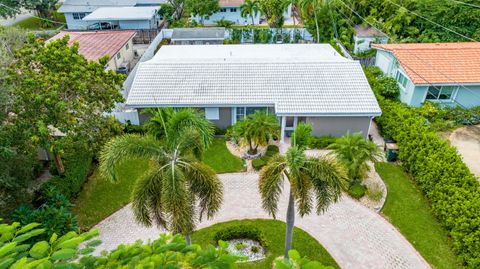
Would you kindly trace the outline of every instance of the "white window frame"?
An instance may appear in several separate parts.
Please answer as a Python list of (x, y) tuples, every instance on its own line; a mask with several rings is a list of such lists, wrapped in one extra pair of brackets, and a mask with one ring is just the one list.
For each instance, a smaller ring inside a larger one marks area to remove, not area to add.
[[(395, 74), (395, 79), (400, 88), (405, 92), (407, 88), (409, 81), (409, 80), (408, 76), (399, 69), (398, 68)], [(399, 75), (400, 74), (405, 80), (405, 85), (404, 85), (400, 82)]]
[(205, 118), (209, 120), (220, 120), (219, 109), (219, 107), (206, 107), (205, 110)]
[(117, 53), (116, 58), (118, 61), (121, 57), (121, 53), (119, 53), (121, 52)]
[[(425, 101), (436, 102), (451, 102), (455, 100), (458, 93), (459, 86), (449, 85), (440, 85), (442, 86), (429, 85), (427, 88), (424, 100), (425, 103)], [(453, 90), (449, 99), (440, 99), (440, 96), (444, 87), (452, 87), (453, 89)], [(427, 99), (427, 97), (429, 93), (429, 88), (431, 87), (435, 87), (439, 89), (439, 93), (437, 98), (435, 99)]]
[(86, 13), (78, 12), (74, 12), (76, 13), (72, 13), (72, 16), (74, 20), (82, 20), (86, 15)]

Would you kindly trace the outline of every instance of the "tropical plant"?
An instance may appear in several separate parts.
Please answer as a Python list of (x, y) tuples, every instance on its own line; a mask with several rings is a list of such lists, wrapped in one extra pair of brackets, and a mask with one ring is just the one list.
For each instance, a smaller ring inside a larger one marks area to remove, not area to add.
[[(167, 228), (175, 234), (180, 233), (184, 234), (188, 242), (190, 242), (190, 234), (195, 228), (195, 216), (201, 219), (204, 214), (210, 219), (220, 208), (223, 195), (223, 186), (212, 168), (204, 164), (200, 161), (203, 150), (209, 145), (212, 138), (214, 129), (211, 123), (199, 113), (192, 109), (183, 109), (176, 111), (169, 109), (159, 109), (153, 117), (159, 129), (149, 128), (150, 135), (142, 135), (130, 134), (117, 137), (108, 142), (101, 153), (100, 160), (100, 173), (107, 178), (115, 182), (117, 178), (116, 167), (124, 161), (134, 158), (145, 158), (150, 160), (150, 167), (136, 182), (132, 195), (132, 206), (137, 222), (150, 227), (154, 221), (158, 226)], [(198, 201), (198, 211), (196, 206)]]
[(362, 181), (365, 177), (370, 168), (367, 161), (377, 161), (381, 159), (381, 152), (379, 148), (375, 143), (364, 138), (364, 137), (361, 133), (347, 134), (337, 139), (335, 143), (331, 144), (328, 148), (333, 150), (333, 154), (346, 166), (348, 172), (348, 176), (351, 181), (357, 183)]
[(259, 188), (262, 200), (262, 205), (265, 210), (275, 218), (278, 210), (278, 204), (285, 180), (288, 180), (290, 184), (290, 189), (286, 221), (287, 225), (285, 241), (285, 257), (289, 258), (289, 250), (291, 249), (295, 214), (295, 203), (298, 207), (299, 215), (303, 217), (311, 212), (315, 203), (316, 205), (316, 213), (320, 214), (326, 210), (331, 204), (336, 202), (341, 195), (341, 191), (345, 188), (345, 181), (347, 177), (343, 165), (332, 156), (312, 157), (307, 158), (303, 150), (297, 146), (293, 146), (287, 151), (286, 156), (280, 155), (276, 155), (270, 159), (269, 163), (260, 171)]
[(285, 9), (285, 0), (260, 0), (259, 3), (261, 13), (265, 15), (267, 20), (268, 25), (272, 28), (280, 28), (283, 26), (284, 22), (284, 18), (283, 14)]
[(227, 20), (223, 18), (222, 19), (215, 21), (218, 27), (222, 27), (229, 28), (233, 25), (234, 25), (234, 22), (229, 20)]
[(252, 25), (255, 25), (255, 23), (254, 19), (258, 14), (260, 11), (260, 7), (259, 0), (246, 0), (240, 7), (241, 12), (241, 16), (245, 18), (250, 17), (252, 21)]
[(219, 2), (218, 0), (185, 0), (185, 5), (188, 10), (192, 12), (193, 15), (198, 15), (200, 18), (200, 23), (203, 24), (204, 22), (204, 18), (207, 17), (211, 16), (212, 14), (216, 12), (220, 9)]
[(310, 261), (310, 260), (306, 258), (302, 258), (299, 253), (295, 250), (294, 251), (293, 249), (289, 251), (289, 255), (290, 259), (284, 259), (276, 260), (275, 263), (275, 269), (332, 269), (334, 268), (330, 266), (326, 266), (317, 261)]
[(313, 126), (311, 124), (301, 123), (296, 126), (294, 133), (293, 131), (291, 142), (291, 146), (297, 146), (302, 149), (306, 149), (309, 144), (309, 142), (311, 138), (311, 134), (313, 130)]
[(257, 111), (253, 114), (249, 115), (245, 118), (239, 121), (234, 125), (232, 129), (236, 136), (242, 138), (242, 142), (249, 146), (248, 153), (252, 155), (257, 154), (258, 147), (266, 145), (272, 136), (277, 135), (279, 129), (279, 125), (276, 117), (272, 114), (268, 114), (262, 111)]
[(298, 0), (298, 4), (299, 4), (302, 10), (303, 17), (310, 17), (309, 13), (310, 14), (313, 13), (313, 17), (315, 21), (316, 37), (316, 42), (320, 42), (320, 30), (318, 14), (320, 9), (324, 3), (325, 0)]

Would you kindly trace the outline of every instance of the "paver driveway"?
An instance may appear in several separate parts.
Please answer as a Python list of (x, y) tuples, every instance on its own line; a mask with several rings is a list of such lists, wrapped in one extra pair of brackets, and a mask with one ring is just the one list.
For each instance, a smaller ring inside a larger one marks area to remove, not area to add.
[[(348, 197), (343, 197), (340, 202), (330, 207), (322, 216), (310, 215), (303, 218), (296, 216), (296, 226), (306, 231), (319, 241), (329, 252), (342, 268), (368, 269), (407, 268), (421, 269), (430, 267), (402, 235), (389, 223), (381, 217)], [(224, 184), (224, 202), (221, 209), (214, 219), (202, 221), (197, 228), (207, 227), (215, 223), (238, 219), (270, 218), (261, 207), (260, 197), (257, 186), (258, 174), (252, 173), (219, 174)], [(100, 239), (104, 242), (96, 249), (97, 253), (104, 249), (113, 249), (118, 245), (124, 243), (131, 243), (139, 239), (145, 240), (156, 238), (161, 231), (154, 227), (146, 228), (138, 225), (135, 221), (129, 204), (94, 227), (100, 230)], [(279, 206), (280, 211), (279, 218), (284, 219), (287, 206), (287, 192), (285, 191)]]

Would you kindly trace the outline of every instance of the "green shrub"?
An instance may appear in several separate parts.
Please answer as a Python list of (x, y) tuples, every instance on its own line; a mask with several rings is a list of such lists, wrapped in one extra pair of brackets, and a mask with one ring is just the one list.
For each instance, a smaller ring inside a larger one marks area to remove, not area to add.
[(328, 147), (330, 145), (336, 142), (337, 138), (333, 136), (321, 136), (319, 137), (311, 137), (309, 138), (308, 147), (312, 149), (324, 149)]
[(398, 85), (398, 83), (394, 78), (385, 76), (381, 78), (379, 83), (383, 84), (383, 87), (381, 87), (379, 93), (384, 97), (388, 99), (397, 100), (399, 99), (400, 95), (400, 89)]
[[(453, 240), (453, 247), (465, 264), (470, 268), (480, 268), (480, 184), (464, 163), (454, 147), (439, 137), (437, 133), (431, 129), (424, 117), (419, 116), (414, 109), (400, 103), (382, 98), (377, 96), (382, 109), (382, 116), (376, 119), (385, 137), (391, 137), (397, 141), (399, 148), (399, 157), (402, 162), (402, 166), (411, 174), (432, 204), (433, 212), (448, 231)], [(372, 87), (378, 87), (378, 79), (367, 70), (367, 76)]]
[(278, 146), (274, 145), (270, 145), (267, 147), (266, 154), (264, 155), (271, 157), (279, 153), (279, 149)]
[(222, 229), (216, 232), (213, 238), (215, 244), (216, 243), (221, 240), (226, 241), (234, 239), (250, 239), (258, 242), (264, 247), (268, 247), (269, 244), (265, 236), (259, 229), (254, 226), (250, 225), (239, 225), (226, 228)]
[(263, 157), (256, 159), (252, 160), (252, 164), (253, 168), (257, 171), (261, 170), (267, 163), (268, 162), (266, 162), (264, 157)]
[(353, 184), (349, 187), (348, 192), (348, 193), (352, 198), (357, 199), (359, 199), (363, 197), (364, 196), (366, 192), (366, 188), (364, 185), (360, 184)]
[(380, 201), (383, 196), (383, 191), (382, 187), (378, 184), (372, 184), (374, 185), (367, 186), (366, 194), (369, 198), (370, 199), (374, 201)]
[(235, 245), (235, 249), (240, 250), (246, 247), (246, 245), (242, 243), (236, 243)]
[(259, 252), (259, 248), (256, 246), (251, 246), (250, 251), (253, 253), (258, 253)]
[(227, 129), (216, 127), (215, 128), (215, 133), (213, 134), (218, 135), (226, 135), (227, 131)]

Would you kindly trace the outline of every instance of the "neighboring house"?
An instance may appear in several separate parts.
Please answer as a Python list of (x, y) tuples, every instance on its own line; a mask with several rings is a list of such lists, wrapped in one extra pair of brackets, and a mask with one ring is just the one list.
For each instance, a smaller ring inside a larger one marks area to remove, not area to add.
[[(219, 0), (220, 10), (212, 15), (208, 17), (203, 18), (203, 25), (215, 25), (218, 21), (222, 19), (230, 21), (237, 25), (248, 25), (252, 24), (252, 19), (250, 16), (245, 18), (241, 16), (241, 10), (240, 6), (244, 4), (245, 0)], [(260, 24), (260, 12), (258, 12), (257, 16), (254, 16), (254, 21), (255, 25)], [(284, 15), (285, 18), (289, 18), (292, 16), (291, 11), (290, 5)], [(202, 22), (200, 16), (192, 16), (192, 19), (198, 22)]]
[(224, 44), (225, 34), (225, 28), (221, 27), (207, 27), (205, 28), (175, 28), (172, 33), (171, 42), (174, 45), (199, 45), (220, 44)]
[(367, 136), (373, 118), (382, 113), (359, 63), (342, 57), (328, 44), (263, 44), (261, 45), (212, 45), (162, 46), (155, 56), (150, 60), (139, 64), (126, 103), (126, 108), (137, 109), (142, 124), (149, 116), (140, 112), (146, 108), (165, 107), (194, 107), (204, 111), (205, 117), (213, 122), (218, 128), (226, 128), (257, 110), (263, 110), (278, 116), (281, 123), (281, 141), (293, 131), (300, 122), (312, 123), (313, 127), (313, 134), (317, 136), (326, 135), (342, 136), (347, 132), (361, 132)]
[(453, 105), (457, 105), (468, 108), (480, 105), (480, 42), (461, 42), (457, 43), (433, 43), (411, 44), (374, 44), (373, 47), (377, 49), (376, 64), (384, 73), (396, 79), (401, 89), (401, 101), (411, 106), (421, 106), (425, 101), (429, 101)]
[(130, 63), (134, 57), (133, 43), (132, 40), (136, 33), (136, 31), (130, 30), (116, 30), (114, 31), (97, 31), (99, 32), (91, 31), (73, 32), (63, 31), (51, 38), (50, 40), (62, 38), (66, 35), (69, 35), (69, 45), (71, 45), (75, 42), (79, 42), (79, 47), (78, 52), (88, 60), (93, 61), (97, 61), (108, 54), (109, 59), (105, 67), (108, 70), (117, 70), (122, 67), (130, 68)]
[(67, 22), (68, 29), (73, 30), (87, 30), (89, 26), (91, 26), (93, 22), (83, 20), (84, 16), (85, 17), (99, 8), (106, 7), (143, 7), (147, 6), (154, 7), (159, 7), (161, 4), (166, 2), (166, 0), (65, 0), (62, 5), (57, 12), (64, 14)]
[(103, 7), (97, 9), (82, 19), (84, 21), (90, 22), (90, 25), (97, 25), (101, 26), (102, 23), (107, 23), (115, 29), (130, 29), (134, 30), (149, 29), (157, 29), (160, 24), (160, 18), (158, 14), (159, 7), (142, 6), (140, 7)]
[(357, 25), (355, 28), (355, 33), (353, 37), (354, 41), (354, 52), (355, 54), (363, 52), (371, 49), (371, 44), (373, 43), (380, 44), (384, 44), (388, 43), (389, 37), (382, 32), (374, 28), (369, 26)]

